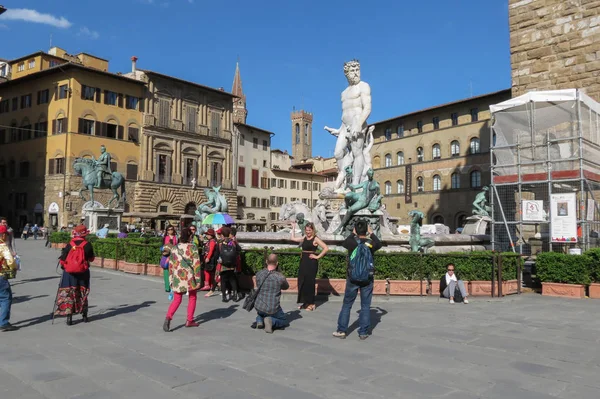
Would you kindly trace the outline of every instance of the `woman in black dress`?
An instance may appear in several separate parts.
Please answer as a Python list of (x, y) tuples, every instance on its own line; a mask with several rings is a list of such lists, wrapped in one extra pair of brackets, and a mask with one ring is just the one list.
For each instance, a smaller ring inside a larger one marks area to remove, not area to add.
[[(297, 224), (293, 223), (291, 234), (291, 240), (295, 242), (301, 243), (302, 252), (298, 276), (298, 296), (297, 303), (301, 304), (298, 309), (304, 308), (309, 311), (313, 311), (316, 309), (315, 302), (315, 290), (316, 276), (318, 269), (318, 259), (322, 258), (328, 251), (327, 245), (320, 239), (316, 235), (315, 227), (313, 223), (307, 223), (304, 237), (295, 237), (295, 231)], [(316, 253), (319, 248), (322, 248), (319, 254)]]

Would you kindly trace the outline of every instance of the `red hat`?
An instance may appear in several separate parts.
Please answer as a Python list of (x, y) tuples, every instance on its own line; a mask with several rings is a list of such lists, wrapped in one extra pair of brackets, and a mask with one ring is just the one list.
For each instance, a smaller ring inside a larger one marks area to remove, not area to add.
[(89, 230), (87, 228), (84, 224), (80, 224), (73, 229), (73, 235), (76, 236), (84, 236), (88, 234), (89, 234)]
[(6, 234), (7, 232), (7, 227), (4, 225), (0, 225), (0, 234)]
[(222, 234), (222, 228), (220, 228), (216, 230), (217, 235), (218, 234)]
[(205, 232), (206, 235), (210, 235), (214, 237), (215, 236), (215, 232), (214, 229), (210, 228)]

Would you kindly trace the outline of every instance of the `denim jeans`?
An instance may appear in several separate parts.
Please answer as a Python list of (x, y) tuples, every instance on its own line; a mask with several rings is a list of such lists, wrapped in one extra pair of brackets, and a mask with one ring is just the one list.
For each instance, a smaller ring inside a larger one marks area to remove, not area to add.
[(349, 322), (351, 309), (360, 289), (361, 308), (359, 316), (359, 324), (358, 335), (368, 335), (370, 326), (370, 308), (373, 291), (373, 282), (366, 286), (361, 287), (351, 283), (349, 279), (346, 280), (346, 288), (342, 308), (338, 318), (338, 324), (337, 331), (347, 333)]
[(264, 317), (271, 317), (272, 321), (273, 329), (277, 329), (286, 327), (289, 325), (286, 319), (286, 316), (281, 307), (276, 313), (272, 314), (268, 314), (263, 312), (257, 311), (256, 324), (264, 324)]
[(9, 324), (11, 306), (12, 302), (12, 293), (10, 283), (4, 277), (0, 276), (0, 328), (8, 324)]

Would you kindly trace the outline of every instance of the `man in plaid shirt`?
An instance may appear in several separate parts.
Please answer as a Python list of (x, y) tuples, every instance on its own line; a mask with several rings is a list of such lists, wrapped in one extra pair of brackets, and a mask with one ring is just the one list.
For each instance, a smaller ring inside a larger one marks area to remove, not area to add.
[(276, 254), (271, 254), (267, 259), (267, 267), (257, 273), (256, 278), (257, 287), (260, 287), (255, 303), (255, 308), (257, 312), (256, 322), (252, 324), (251, 328), (260, 329), (264, 329), (266, 333), (271, 333), (276, 329), (280, 329), (284, 328), (288, 325), (285, 314), (280, 305), (281, 291), (289, 288), (289, 284), (283, 274), (278, 271), (278, 259)]

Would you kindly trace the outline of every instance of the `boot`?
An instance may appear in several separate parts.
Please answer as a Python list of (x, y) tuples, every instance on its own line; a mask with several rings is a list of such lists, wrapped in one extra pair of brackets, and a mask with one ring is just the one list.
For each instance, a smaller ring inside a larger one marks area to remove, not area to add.
[(72, 316), (70, 313), (68, 316), (67, 314), (66, 324), (69, 326), (73, 325), (72, 324)]
[(87, 312), (86, 312), (82, 314), (83, 318), (83, 322), (86, 323), (90, 322), (89, 321)]
[(223, 292), (222, 295), (222, 302), (227, 303), (228, 303), (230, 299), (226, 292)]
[(168, 332), (170, 332), (170, 322), (171, 320), (167, 318), (166, 317), (163, 326), (163, 331)]
[(232, 298), (234, 302), (238, 302), (242, 299), (241, 294), (235, 291), (233, 291), (232, 296)]

